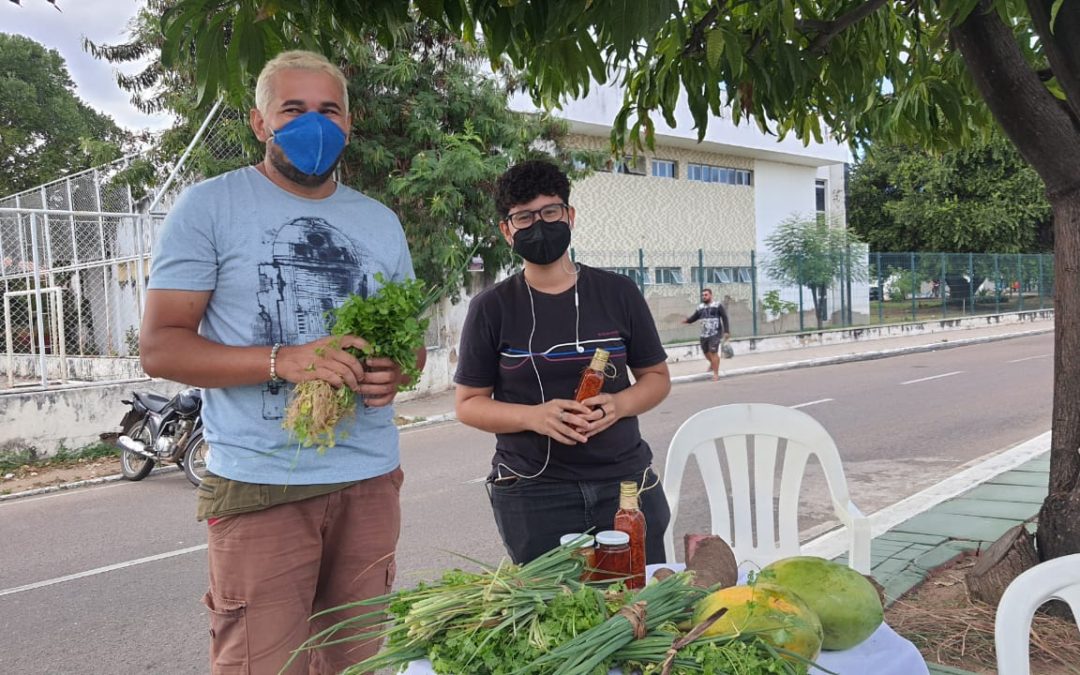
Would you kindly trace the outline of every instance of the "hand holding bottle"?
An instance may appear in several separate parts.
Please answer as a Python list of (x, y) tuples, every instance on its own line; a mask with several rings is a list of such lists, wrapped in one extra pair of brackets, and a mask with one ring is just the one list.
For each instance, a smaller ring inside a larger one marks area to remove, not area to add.
[(584, 400), (582, 404), (590, 408), (590, 412), (583, 417), (589, 423), (584, 435), (590, 438), (609, 427), (621, 418), (617, 403), (616, 397), (611, 394), (602, 393)]
[(554, 399), (532, 407), (528, 428), (537, 433), (548, 436), (555, 441), (568, 445), (587, 442), (588, 438), (583, 433), (591, 425), (587, 418), (595, 412), (581, 403), (567, 399)]

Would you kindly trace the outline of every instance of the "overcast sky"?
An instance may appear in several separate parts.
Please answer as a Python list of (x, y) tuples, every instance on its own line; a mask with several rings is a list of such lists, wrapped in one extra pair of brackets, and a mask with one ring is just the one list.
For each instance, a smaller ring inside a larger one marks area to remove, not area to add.
[[(113, 44), (125, 41), (126, 27), (143, 3), (138, 0), (59, 0), (60, 13), (44, 0), (22, 0), (21, 6), (6, 0), (0, 0), (0, 32), (24, 35), (60, 53), (65, 60), (79, 97), (91, 107), (113, 118), (119, 125), (133, 130), (148, 129), (157, 130), (169, 126), (169, 117), (144, 115), (129, 103), (130, 95), (116, 85), (113, 64), (95, 59), (82, 50), (82, 37), (86, 36), (96, 43)], [(140, 68), (132, 64), (123, 66), (124, 72), (137, 72)]]

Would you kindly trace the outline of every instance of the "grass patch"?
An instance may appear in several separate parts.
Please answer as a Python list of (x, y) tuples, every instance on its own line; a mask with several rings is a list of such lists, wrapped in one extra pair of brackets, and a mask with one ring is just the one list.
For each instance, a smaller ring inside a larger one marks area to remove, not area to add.
[(116, 456), (120, 453), (115, 446), (102, 442), (98, 442), (74, 449), (68, 448), (61, 444), (52, 456), (44, 456), (36, 446), (26, 445), (15, 440), (0, 445), (0, 473), (13, 472), (24, 467), (38, 468), (64, 466), (110, 456)]

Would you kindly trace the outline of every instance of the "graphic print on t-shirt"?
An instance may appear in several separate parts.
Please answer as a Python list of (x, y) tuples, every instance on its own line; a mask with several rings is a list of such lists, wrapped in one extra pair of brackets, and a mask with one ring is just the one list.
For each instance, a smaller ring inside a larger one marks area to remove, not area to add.
[[(291, 221), (277, 229), (268, 231), (263, 242), (264, 247), (272, 251), (272, 260), (258, 264), (258, 287), (256, 295), (258, 314), (254, 328), (255, 344), (303, 345), (324, 336), (327, 331), (327, 312), (340, 305), (352, 292), (367, 298), (369, 286), (364, 257), (344, 234), (323, 218), (303, 217)], [(284, 387), (269, 382), (263, 389), (263, 418), (269, 420), (283, 418), (286, 399)]]
[[(610, 355), (606, 376), (616, 380), (620, 374), (620, 362), (625, 371), (626, 346), (620, 336), (615, 337), (566, 342), (553, 345), (546, 349), (530, 353), (527, 347), (523, 349), (507, 345), (500, 353), (500, 369), (510, 376), (517, 370), (525, 368), (527, 372), (531, 371), (534, 363), (541, 374), (541, 379), (546, 382), (558, 372), (576, 382), (576, 377), (591, 361), (597, 348), (606, 349)], [(543, 400), (566, 397), (570, 393), (549, 391), (545, 388)], [(584, 351), (578, 352), (577, 347), (579, 343)], [(538, 395), (537, 402), (542, 401)]]

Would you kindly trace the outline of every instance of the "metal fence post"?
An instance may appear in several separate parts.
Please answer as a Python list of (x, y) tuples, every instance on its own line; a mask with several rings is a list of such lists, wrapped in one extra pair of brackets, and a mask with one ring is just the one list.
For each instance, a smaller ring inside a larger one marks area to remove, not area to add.
[(995, 313), (1000, 314), (1001, 285), (1001, 281), (999, 265), (999, 255), (996, 253), (993, 254), (995, 282)]
[(1044, 307), (1043, 288), (1043, 254), (1038, 254), (1038, 282), (1039, 304), (1039, 308), (1041, 311)]
[(916, 254), (911, 251), (910, 256), (911, 283), (912, 317), (913, 322), (917, 320), (917, 286), (916, 263)]
[(750, 250), (751, 272), (751, 298), (752, 320), (752, 335), (756, 337), (758, 334), (758, 312), (756, 276), (757, 272), (756, 263), (756, 250)]
[(943, 320), (947, 316), (946, 293), (946, 254), (942, 253), (941, 256), (941, 275), (939, 280), (938, 289), (941, 296), (942, 316)]
[(639, 277), (639, 289), (643, 296), (645, 293), (645, 277), (644, 256), (643, 249), (639, 248), (639, 259), (638, 263)]
[(1023, 254), (1017, 253), (1017, 273), (1019, 286), (1018, 290), (1019, 298), (1019, 302), (1018, 311), (1024, 311), (1024, 299), (1025, 275), (1022, 263)]
[(970, 314), (974, 315), (976, 313), (975, 302), (975, 287), (974, 283), (975, 277), (973, 262), (973, 253), (969, 252), (968, 257), (969, 292), (969, 302)]
[(881, 261), (881, 254), (880, 252), (876, 254), (876, 261), (877, 279), (879, 315), (879, 325), (884, 323), (883, 317), (884, 295)]
[(698, 270), (699, 292), (699, 298), (705, 288), (704, 276), (704, 272), (703, 249), (699, 248), (698, 251)]
[(47, 387), (48, 381), (47, 367), (45, 353), (45, 333), (41, 285), (41, 265), (38, 238), (37, 214), (30, 213), (30, 233), (33, 264), (34, 290), (34, 300), (37, 312), (36, 321), (38, 332), (38, 359), (42, 386)]
[(799, 326), (800, 332), (805, 332), (804, 321), (804, 309), (803, 288), (801, 274), (801, 256), (796, 256), (796, 283), (798, 284), (799, 302)]

